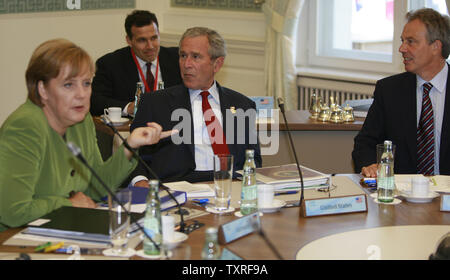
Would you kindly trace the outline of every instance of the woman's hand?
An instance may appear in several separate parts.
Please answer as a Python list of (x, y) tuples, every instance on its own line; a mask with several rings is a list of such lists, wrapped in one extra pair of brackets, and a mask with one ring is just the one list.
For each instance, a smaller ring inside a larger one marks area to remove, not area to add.
[(76, 192), (78, 193), (73, 194), (69, 199), (74, 207), (87, 208), (96, 208), (97, 206), (95, 202), (89, 197), (85, 195), (85, 194), (81, 192)]
[[(178, 130), (162, 131), (162, 127), (159, 124), (152, 122), (147, 123), (147, 127), (139, 127), (133, 130), (128, 138), (127, 137), (127, 142), (131, 148), (135, 149), (145, 145), (150, 145), (158, 143), (160, 139), (168, 137), (174, 134), (178, 133)], [(130, 159), (132, 155), (129, 151), (125, 149), (126, 156)]]

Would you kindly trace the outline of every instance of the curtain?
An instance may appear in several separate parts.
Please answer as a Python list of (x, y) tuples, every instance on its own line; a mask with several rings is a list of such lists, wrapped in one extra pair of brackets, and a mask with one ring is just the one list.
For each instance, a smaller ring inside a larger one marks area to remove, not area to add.
[(265, 71), (265, 84), (267, 91), (267, 95), (275, 98), (282, 97), (285, 102), (285, 106), (286, 110), (297, 109), (298, 100), (296, 82), (296, 69), (295, 64), (296, 54), (296, 42), (295, 38), (299, 16), (304, 4), (305, 0), (266, 0), (262, 7), (264, 13), (266, 18), (266, 43), (265, 50), (266, 54)]

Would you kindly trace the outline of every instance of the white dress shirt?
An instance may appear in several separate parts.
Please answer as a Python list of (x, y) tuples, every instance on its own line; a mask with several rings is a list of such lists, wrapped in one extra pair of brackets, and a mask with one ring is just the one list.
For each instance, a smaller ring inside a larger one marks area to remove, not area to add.
[[(214, 154), (206, 125), (203, 116), (201, 92), (204, 90), (193, 90), (189, 89), (191, 103), (194, 131), (195, 156), (196, 168), (197, 171), (213, 170), (213, 158)], [(208, 97), (208, 101), (213, 111), (222, 126), (223, 123), (218, 90), (215, 81), (213, 86), (208, 90), (210, 94)]]
[[(136, 56), (138, 62), (140, 66), (143, 73), (144, 77), (147, 77), (147, 62)], [(153, 62), (152, 60), (151, 71), (154, 77), (156, 77), (156, 72), (157, 60), (156, 58)], [(160, 66), (158, 64), (158, 74), (157, 85), (161, 82), (163, 81), (162, 75), (160, 70)], [(128, 103), (123, 110), (122, 113), (123, 116), (128, 116), (128, 111), (127, 111), (129, 103)], [(143, 82), (142, 78), (138, 69), (135, 70), (139, 73), (138, 74), (140, 82)], [(152, 85), (148, 85), (150, 88), (154, 86)]]

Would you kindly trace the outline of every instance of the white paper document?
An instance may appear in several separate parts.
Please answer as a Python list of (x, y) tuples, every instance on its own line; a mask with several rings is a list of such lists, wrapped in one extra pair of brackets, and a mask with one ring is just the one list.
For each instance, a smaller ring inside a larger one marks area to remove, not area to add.
[(173, 190), (186, 192), (188, 198), (210, 197), (212, 197), (215, 195), (214, 190), (207, 184), (193, 184), (186, 181), (182, 181), (178, 182), (174, 182), (168, 183), (163, 184)]

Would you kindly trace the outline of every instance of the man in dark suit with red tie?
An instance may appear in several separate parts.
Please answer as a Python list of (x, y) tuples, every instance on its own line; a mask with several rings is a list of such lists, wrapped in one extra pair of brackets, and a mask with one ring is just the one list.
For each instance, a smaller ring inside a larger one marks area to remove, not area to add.
[(96, 72), (92, 85), (91, 108), (91, 114), (96, 115), (102, 115), (104, 108), (113, 107), (121, 107), (123, 111), (123, 115), (133, 115), (134, 111), (134, 102), (137, 82), (141, 81), (145, 86), (145, 92), (151, 92), (157, 90), (162, 81), (165, 88), (182, 83), (178, 63), (178, 48), (174, 47), (168, 48), (160, 46), (160, 38), (158, 21), (155, 15), (148, 11), (136, 10), (127, 16), (125, 21), (126, 39), (128, 46), (107, 54), (97, 60), (96, 65)]
[(403, 61), (407, 72), (385, 78), (377, 82), (374, 94), (374, 100), (361, 130), (355, 138), (352, 156), (355, 164), (355, 172), (361, 172), (364, 177), (376, 177), (377, 168), (376, 159), (376, 145), (386, 140), (391, 140), (395, 146), (394, 173), (413, 174), (441, 174), (450, 175), (450, 109), (450, 79), (449, 66), (446, 62), (450, 52), (450, 18), (430, 9), (421, 9), (407, 14), (407, 22), (401, 35), (402, 43), (399, 50), (403, 57)]
[[(234, 171), (242, 169), (245, 159), (245, 149), (255, 149), (255, 163), (259, 168), (262, 163), (255, 125), (256, 111), (255, 103), (245, 96), (235, 91), (221, 86), (215, 79), (215, 75), (222, 67), (226, 54), (226, 49), (224, 40), (218, 33), (210, 29), (201, 27), (187, 29), (180, 41), (180, 54), (179, 63), (182, 76), (183, 84), (169, 88), (153, 94), (144, 94), (134, 120), (131, 126), (131, 130), (143, 126), (152, 121), (157, 122), (165, 129), (178, 129), (180, 134), (154, 145), (141, 149), (141, 153), (148, 164), (164, 182), (185, 180), (190, 182), (207, 181), (212, 181), (213, 159), (214, 154), (228, 153), (234, 155)], [(138, 169), (141, 175), (151, 176), (144, 169)]]

